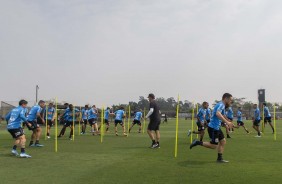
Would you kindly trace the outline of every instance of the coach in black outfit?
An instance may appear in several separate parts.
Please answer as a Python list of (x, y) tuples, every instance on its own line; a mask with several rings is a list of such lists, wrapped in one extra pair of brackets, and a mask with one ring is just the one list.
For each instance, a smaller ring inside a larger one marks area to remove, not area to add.
[[(146, 114), (146, 118), (150, 118), (150, 122), (147, 129), (147, 132), (152, 141), (152, 144), (150, 148), (160, 148), (160, 142), (159, 144), (160, 138), (160, 133), (159, 128), (161, 121), (160, 115), (160, 111), (159, 107), (156, 102), (154, 94), (149, 94), (148, 98), (150, 103), (150, 109), (147, 115)], [(155, 132), (155, 136), (154, 134)]]

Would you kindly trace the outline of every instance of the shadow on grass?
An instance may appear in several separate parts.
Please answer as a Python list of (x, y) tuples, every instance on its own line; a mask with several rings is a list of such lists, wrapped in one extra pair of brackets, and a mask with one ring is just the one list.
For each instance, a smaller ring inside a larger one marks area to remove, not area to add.
[(178, 162), (178, 165), (182, 167), (194, 167), (206, 165), (210, 164), (214, 164), (217, 162), (213, 161), (198, 161), (200, 160), (195, 161), (191, 160), (187, 160), (187, 161)]

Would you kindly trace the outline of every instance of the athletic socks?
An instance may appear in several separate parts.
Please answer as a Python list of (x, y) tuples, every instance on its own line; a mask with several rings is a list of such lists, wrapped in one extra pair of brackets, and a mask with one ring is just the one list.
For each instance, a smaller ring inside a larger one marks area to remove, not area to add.
[(218, 156), (217, 160), (223, 160), (222, 153), (218, 153)]
[(49, 132), (48, 134), (47, 132), (47, 136), (50, 136)]
[(261, 134), (259, 130), (258, 132), (258, 136), (261, 136)]
[(25, 153), (25, 148), (21, 148), (21, 153)]
[(12, 149), (15, 150), (17, 149), (17, 145), (14, 145)]

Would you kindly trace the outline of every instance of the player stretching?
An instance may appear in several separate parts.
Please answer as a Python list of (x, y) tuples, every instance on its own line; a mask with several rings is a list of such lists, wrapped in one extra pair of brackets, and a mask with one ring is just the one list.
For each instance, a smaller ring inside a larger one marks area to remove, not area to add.
[(147, 115), (146, 114), (146, 118), (150, 118), (150, 121), (148, 125), (147, 132), (149, 136), (152, 141), (152, 146), (151, 144), (150, 148), (160, 148), (160, 132), (159, 128), (161, 121), (160, 115), (160, 111), (159, 107), (156, 102), (154, 94), (149, 94), (148, 98), (150, 103), (149, 109), (150, 109)]
[[(197, 132), (195, 131), (192, 132), (194, 134), (199, 134), (200, 136), (200, 141), (203, 141), (204, 136), (205, 132), (206, 116), (207, 112), (206, 112), (208, 108), (209, 104), (207, 102), (203, 102), (202, 106), (199, 110), (199, 111), (197, 115), (197, 120), (196, 125), (197, 123), (198, 130)], [(191, 132), (190, 130), (188, 131)], [(189, 135), (190, 137), (190, 134)]]
[(55, 117), (55, 108), (53, 107), (53, 103), (50, 103), (48, 107), (47, 114), (47, 138), (50, 139), (50, 129), (54, 123)]
[(261, 133), (259, 128), (261, 119), (260, 115), (260, 111), (257, 104), (254, 104), (253, 109), (254, 107), (254, 113), (253, 124), (253, 128), (257, 131), (258, 135), (254, 137), (259, 137), (257, 138), (261, 137)]
[(143, 120), (142, 116), (143, 114), (142, 115), (142, 110), (141, 110), (137, 112), (136, 111), (133, 122), (129, 130), (129, 134), (131, 130), (135, 124), (139, 125), (139, 129), (138, 133), (141, 133), (142, 127), (141, 120)]
[(271, 114), (269, 110), (269, 108), (268, 108), (266, 103), (263, 103), (264, 109), (264, 113), (265, 115), (264, 120), (264, 124), (265, 126), (268, 122), (271, 127), (274, 135), (274, 128), (272, 124), (272, 119)]
[(234, 125), (226, 119), (224, 115), (225, 111), (225, 107), (229, 107), (231, 104), (233, 99), (231, 94), (227, 93), (225, 93), (222, 98), (222, 101), (217, 104), (214, 108), (212, 115), (211, 121), (208, 125), (208, 130), (209, 136), (211, 140), (210, 142), (204, 142), (196, 140), (194, 140), (190, 147), (191, 150), (194, 147), (199, 145), (208, 148), (213, 149), (217, 149), (218, 153), (217, 163), (228, 163), (228, 161), (224, 160), (223, 157), (224, 147), (226, 143), (226, 138), (225, 140), (224, 135), (220, 128), (222, 122), (226, 123), (229, 127), (234, 127)]
[(95, 105), (93, 105), (91, 109), (88, 110), (88, 121), (91, 127), (91, 131), (93, 135), (93, 136), (98, 134), (97, 118), (98, 116), (98, 110), (97, 110)]
[(85, 134), (86, 130), (86, 128), (88, 120), (88, 112), (89, 106), (87, 105), (84, 106), (86, 107), (81, 110), (82, 115), (81, 120), (82, 125), (80, 126), (82, 126), (82, 130), (81, 134)]
[[(45, 120), (44, 119), (41, 115), (41, 112), (42, 110), (45, 106), (45, 102), (42, 100), (40, 100), (38, 104), (38, 105), (33, 106), (30, 111), (27, 117), (27, 119), (28, 123), (26, 124), (28, 128), (28, 129), (33, 131), (31, 138), (31, 140), (29, 146), (42, 147), (44, 146), (40, 144), (39, 141), (42, 131), (42, 130), (38, 123), (36, 122), (39, 120), (44, 124), (45, 124)], [(34, 145), (34, 140), (36, 140)]]
[(123, 121), (123, 119), (125, 116), (124, 108), (122, 107), (120, 107), (119, 110), (118, 110), (114, 113), (115, 115), (115, 133), (117, 137), (118, 135), (117, 126), (119, 123), (122, 127), (123, 131), (123, 135), (126, 136), (128, 135), (125, 133), (125, 127)]
[[(31, 158), (31, 156), (25, 153), (25, 148), (26, 138), (24, 134), (24, 132), (21, 126), (21, 123), (24, 122), (26, 123), (27, 120), (25, 114), (26, 111), (25, 110), (28, 102), (24, 100), (21, 100), (18, 107), (13, 109), (6, 117), (8, 120), (7, 130), (12, 136), (15, 140), (14, 146), (13, 147), (11, 153), (16, 156), (20, 156), (22, 158)], [(19, 144), (21, 148), (21, 152), (19, 155), (16, 149)]]
[(241, 126), (244, 128), (248, 135), (249, 133), (249, 132), (245, 126), (243, 120), (242, 116), (241, 107), (238, 108), (237, 117), (237, 127), (235, 128), (239, 128)]

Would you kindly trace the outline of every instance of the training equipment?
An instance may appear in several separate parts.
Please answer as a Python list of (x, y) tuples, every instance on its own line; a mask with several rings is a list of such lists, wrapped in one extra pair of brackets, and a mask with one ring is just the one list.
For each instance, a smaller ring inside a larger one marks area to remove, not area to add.
[(175, 145), (175, 158), (177, 158), (178, 150), (178, 136), (179, 122), (179, 107), (180, 97), (178, 94), (178, 100), (176, 114), (176, 130)]

